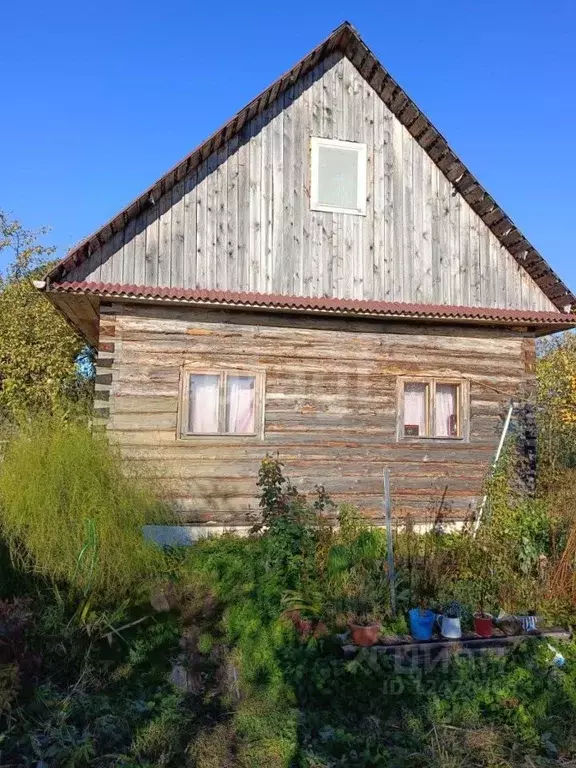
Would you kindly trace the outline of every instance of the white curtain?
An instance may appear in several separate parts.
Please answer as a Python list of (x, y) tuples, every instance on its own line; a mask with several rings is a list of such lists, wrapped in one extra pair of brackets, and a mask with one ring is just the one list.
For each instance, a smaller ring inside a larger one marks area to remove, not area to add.
[(219, 429), (219, 391), (220, 379), (219, 375), (199, 374), (190, 375), (189, 420), (189, 433), (217, 433)]
[(426, 436), (426, 408), (427, 388), (426, 384), (416, 383), (406, 383), (404, 387), (404, 415), (405, 435), (411, 435)]
[(439, 437), (457, 437), (457, 420), (456, 416), (457, 406), (457, 388), (455, 385), (443, 384), (436, 384), (436, 402), (435, 435)]
[(226, 433), (253, 433), (255, 429), (255, 378), (244, 376), (227, 376), (227, 386)]

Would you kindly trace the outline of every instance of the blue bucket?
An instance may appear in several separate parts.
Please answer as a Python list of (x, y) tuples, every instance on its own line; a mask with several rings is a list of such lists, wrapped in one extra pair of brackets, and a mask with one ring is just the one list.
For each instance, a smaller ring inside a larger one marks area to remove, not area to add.
[(436, 614), (430, 610), (423, 610), (414, 608), (409, 611), (410, 632), (414, 639), (423, 641), (431, 639), (436, 619)]

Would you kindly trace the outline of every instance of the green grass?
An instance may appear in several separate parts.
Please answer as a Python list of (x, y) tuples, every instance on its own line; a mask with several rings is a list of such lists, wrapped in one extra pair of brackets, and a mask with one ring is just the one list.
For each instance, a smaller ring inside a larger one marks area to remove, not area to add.
[(132, 596), (153, 580), (155, 573), (163, 567), (163, 557), (155, 546), (143, 540), (142, 525), (166, 519), (166, 513), (143, 486), (123, 475), (119, 456), (102, 435), (94, 434), (79, 421), (64, 422), (55, 418), (36, 418), (20, 429), (7, 444), (0, 467), (0, 529), (18, 566), (68, 586), (73, 592), (93, 595), (110, 601)]

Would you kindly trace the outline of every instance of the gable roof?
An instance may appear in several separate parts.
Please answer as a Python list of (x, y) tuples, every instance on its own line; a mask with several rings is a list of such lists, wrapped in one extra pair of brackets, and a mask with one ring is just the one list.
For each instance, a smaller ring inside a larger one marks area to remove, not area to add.
[(229, 121), (100, 229), (76, 245), (51, 271), (46, 278), (49, 283), (63, 282), (67, 273), (82, 262), (153, 203), (240, 131), (246, 122), (264, 111), (277, 97), (331, 53), (341, 51), (378, 94), (387, 106), (426, 152), (446, 177), (519, 264), (560, 311), (564, 311), (576, 303), (576, 298), (532, 244), (524, 236), (452, 150), (445, 139), (379, 62), (350, 23), (344, 22), (324, 41), (252, 101)]

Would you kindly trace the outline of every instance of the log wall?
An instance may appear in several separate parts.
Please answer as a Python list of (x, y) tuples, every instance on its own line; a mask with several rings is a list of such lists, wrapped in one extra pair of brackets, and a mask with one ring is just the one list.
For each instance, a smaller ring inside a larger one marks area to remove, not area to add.
[[(110, 409), (102, 408), (111, 437), (118, 442), (127, 461), (148, 477), (153, 477), (160, 493), (176, 505), (182, 522), (241, 526), (257, 508), (256, 481), (259, 463), (266, 453), (278, 451), (290, 478), (305, 492), (322, 483), (335, 502), (351, 502), (376, 521), (382, 518), (382, 469), (390, 466), (396, 516), (411, 511), (424, 520), (431, 506), (437, 505), (447, 485), (447, 510), (453, 518), (462, 518), (477, 504), (501, 430), (502, 418), (510, 398), (528, 384), (535, 340), (512, 330), (463, 328), (238, 312), (121, 304), (104, 307), (105, 334), (98, 368)], [(195, 437), (180, 440), (177, 430), (181, 367), (259, 370), (265, 373), (265, 437)], [(470, 392), (469, 441), (397, 439), (397, 380), (402, 374), (463, 379)]]

